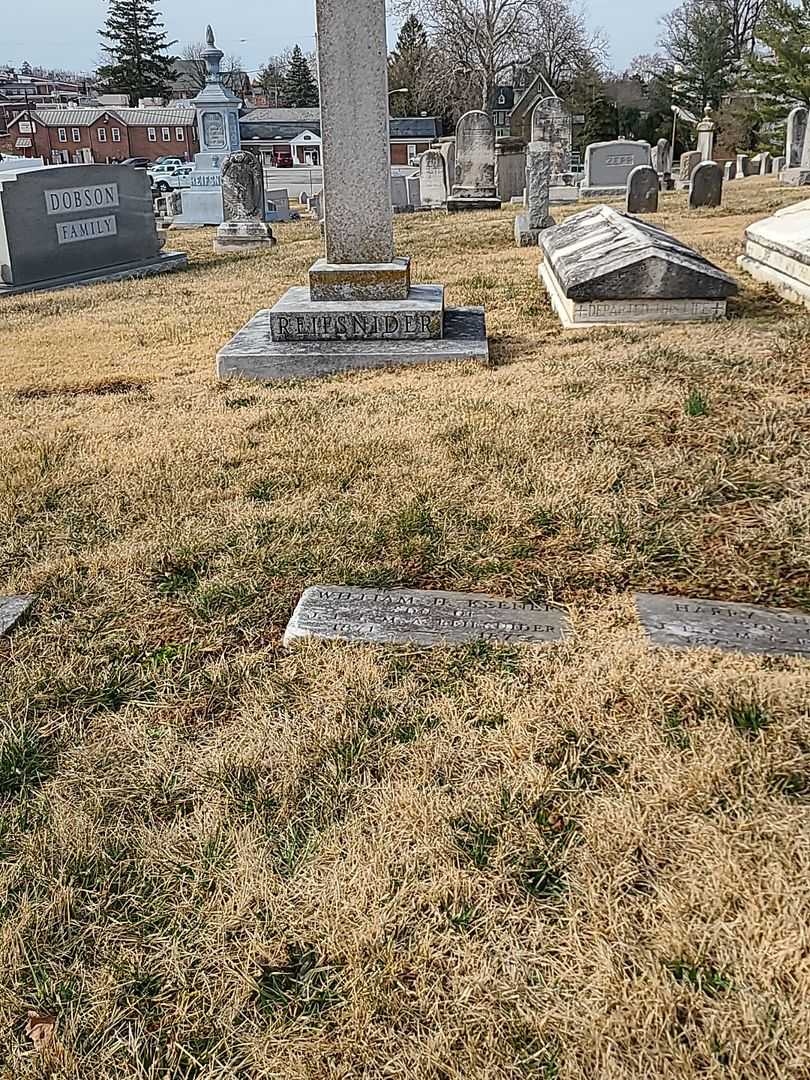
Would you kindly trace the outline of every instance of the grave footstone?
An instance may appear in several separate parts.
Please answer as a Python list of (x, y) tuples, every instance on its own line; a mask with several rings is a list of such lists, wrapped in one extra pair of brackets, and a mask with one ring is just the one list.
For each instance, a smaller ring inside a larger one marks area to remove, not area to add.
[(11, 596), (0, 596), (0, 635), (7, 633), (28, 613), (36, 598), (33, 594), (24, 594)]
[(626, 211), (631, 214), (651, 214), (658, 212), (660, 182), (658, 174), (655, 169), (650, 166), (638, 166), (630, 174), (627, 182)]
[(801, 163), (803, 150), (808, 123), (808, 109), (803, 106), (797, 106), (788, 115), (785, 153), (786, 159), (785, 167), (790, 169), (799, 167)]
[[(239, 376), (262, 380), (305, 378), (360, 368), (454, 360), (489, 360), (483, 308), (445, 309), (443, 285), (412, 286), (410, 259), (395, 256), (388, 114), (388, 72), (384, 0), (316, 0), (316, 13), (323, 141), (325, 256), (310, 268), (309, 289), (291, 288), (273, 309), (261, 311), (218, 353), (217, 366), (221, 379)], [(476, 177), (489, 175), (473, 144), (465, 149)], [(478, 127), (467, 124), (466, 135)]]
[(625, 196), (628, 176), (636, 166), (651, 164), (651, 148), (649, 143), (641, 141), (615, 140), (615, 141), (591, 144), (586, 148), (585, 163), (585, 174), (581, 189), (582, 198), (600, 198)]
[(657, 645), (684, 649), (702, 647), (758, 655), (790, 655), (810, 658), (810, 615), (796, 610), (755, 606), (736, 603), (660, 595), (636, 594), (635, 600), (641, 622), (650, 640)]
[(810, 199), (777, 211), (773, 216), (749, 226), (745, 234), (745, 253), (738, 261), (738, 265), (760, 282), (770, 285), (787, 300), (810, 307)]
[(719, 165), (713, 162), (707, 161), (699, 164), (692, 174), (690, 183), (688, 204), (690, 209), (707, 208), (716, 208), (722, 205), (723, 180), (723, 172)]
[(176, 252), (161, 252), (149, 180), (145, 171), (104, 165), (67, 165), (0, 173), (0, 297), (31, 291), (53, 290), (80, 284), (145, 276), (181, 268), (187, 264), (187, 255)]
[(314, 638), (384, 644), (414, 644), (424, 646), (448, 646), (483, 640), (505, 643), (543, 644), (561, 641), (569, 634), (569, 622), (564, 612), (545, 604), (522, 603), (479, 594), (401, 589), (395, 590), (325, 585), (306, 589), (285, 632), (284, 643), (288, 647), (303, 639)]
[(561, 99), (555, 96), (542, 99), (535, 107), (532, 114), (532, 142), (548, 145), (551, 164), (551, 186), (566, 186), (571, 180), (571, 159), (573, 136), (572, 118)]
[(446, 162), (443, 154), (438, 149), (429, 149), (422, 156), (420, 162), (420, 190), (422, 206), (427, 209), (443, 209), (446, 205), (448, 192), (447, 187)]
[(272, 231), (263, 221), (266, 212), (262, 165), (258, 158), (250, 152), (239, 151), (228, 156), (222, 164), (223, 223), (218, 226), (214, 242), (214, 250), (218, 253), (250, 252), (274, 246), (275, 242)]
[(545, 257), (539, 271), (552, 303), (565, 328), (645, 322), (715, 320), (725, 317), (728, 297), (737, 294), (736, 281), (692, 249), (658, 227), (600, 205), (573, 216), (541, 234), (539, 242)]
[(517, 245), (521, 247), (537, 245), (540, 232), (554, 224), (549, 212), (552, 159), (549, 147), (544, 143), (530, 143), (527, 149), (526, 158), (526, 190), (527, 212), (518, 215), (515, 221), (515, 236)]
[(484, 111), (474, 110), (462, 116), (457, 125), (455, 149), (455, 181), (447, 207), (449, 212), (499, 209), (501, 204), (496, 192), (495, 179), (495, 135), (491, 118)]

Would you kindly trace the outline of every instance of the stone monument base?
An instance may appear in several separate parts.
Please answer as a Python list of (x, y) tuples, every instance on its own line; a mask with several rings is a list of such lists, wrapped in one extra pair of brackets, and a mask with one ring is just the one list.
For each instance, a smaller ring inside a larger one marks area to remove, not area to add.
[(398, 301), (407, 299), (411, 290), (410, 258), (396, 258), (390, 263), (348, 264), (330, 264), (322, 257), (311, 268), (309, 274), (311, 300), (317, 302), (348, 302), (360, 300), (375, 301), (381, 300)]
[[(278, 341), (273, 339), (271, 329), (274, 311), (260, 311), (217, 355), (217, 373), (222, 380), (237, 377), (266, 381), (312, 378), (351, 370), (423, 364), (447, 361), (475, 361), (486, 364), (490, 361), (483, 307), (445, 309), (442, 337), (405, 340), (401, 338), (308, 341), (302, 340)], [(343, 318), (352, 319), (351, 308), (347, 304)], [(388, 303), (389, 314), (395, 312), (397, 305)]]
[[(515, 240), (518, 247), (527, 247), (538, 246), (539, 242), (539, 237), (542, 229), (534, 229), (530, 227), (528, 214), (519, 214), (515, 220)], [(549, 216), (543, 228), (548, 228), (555, 224), (554, 220)]]
[(219, 225), (213, 245), (214, 251), (219, 254), (239, 252), (250, 252), (274, 246), (276, 242), (271, 229), (262, 222), (256, 221), (245, 222), (231, 221)]
[(745, 235), (745, 254), (738, 259), (738, 265), (758, 281), (771, 285), (787, 300), (810, 307), (810, 254), (807, 249), (810, 235), (810, 199), (781, 210), (771, 217), (749, 226)]
[(24, 283), (17, 285), (0, 283), (0, 297), (40, 291), (54, 291), (77, 286), (149, 276), (185, 268), (189, 262), (186, 253), (172, 252), (165, 252), (153, 259), (123, 264), (81, 273), (72, 274), (31, 283)]
[(626, 193), (626, 186), (605, 187), (591, 186), (584, 186), (579, 189), (579, 197), (583, 200), (592, 199), (615, 198), (625, 197)]
[(580, 195), (580, 188), (570, 185), (551, 185), (549, 191), (549, 200), (551, 205), (564, 205), (578, 202)]
[(545, 286), (554, 309), (565, 329), (581, 329), (591, 327), (624, 325), (651, 322), (710, 321), (726, 318), (727, 300), (682, 299), (678, 300), (668, 299), (618, 299), (577, 302), (566, 297), (549, 264), (545, 262), (540, 265), (539, 276)]
[(787, 186), (798, 187), (810, 185), (810, 171), (799, 168), (789, 168), (782, 171), (780, 175), (780, 182)]
[(451, 196), (447, 202), (447, 209), (448, 213), (455, 213), (469, 211), (487, 211), (500, 210), (501, 206), (501, 201), (499, 197), (477, 196), (470, 197), (460, 196)]

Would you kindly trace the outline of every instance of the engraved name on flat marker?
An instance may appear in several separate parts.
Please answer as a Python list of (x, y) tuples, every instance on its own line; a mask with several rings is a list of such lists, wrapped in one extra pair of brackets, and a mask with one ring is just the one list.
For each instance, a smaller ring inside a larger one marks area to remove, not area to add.
[(535, 643), (558, 642), (570, 632), (567, 616), (562, 611), (543, 604), (522, 603), (478, 594), (415, 590), (392, 590), (324, 585), (311, 587), (304, 592), (285, 633), (284, 644), (288, 646), (302, 638), (338, 639), (386, 644), (452, 645), (478, 640), (487, 640), (504, 643)]
[(21, 618), (28, 612), (35, 600), (35, 595), (0, 596), (0, 635), (9, 632)]
[(655, 644), (677, 648), (708, 647), (729, 651), (763, 655), (792, 655), (810, 658), (810, 614), (790, 609), (767, 608), (735, 603), (659, 595), (636, 594), (635, 599), (640, 619), (651, 641)]

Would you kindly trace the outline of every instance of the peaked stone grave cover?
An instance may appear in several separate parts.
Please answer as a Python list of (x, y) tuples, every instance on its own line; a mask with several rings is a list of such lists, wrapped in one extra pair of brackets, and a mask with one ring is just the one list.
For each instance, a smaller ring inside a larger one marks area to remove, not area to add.
[(745, 254), (738, 259), (738, 265), (759, 281), (771, 285), (789, 301), (810, 307), (810, 199), (778, 211), (771, 217), (749, 226), (745, 234)]
[(561, 641), (568, 633), (568, 621), (564, 612), (545, 604), (524, 603), (478, 594), (403, 589), (395, 590), (325, 585), (311, 587), (305, 591), (286, 630), (284, 643), (288, 646), (303, 638), (337, 639), (384, 644), (415, 644), (427, 646), (455, 645), (477, 640), (487, 640), (508, 643), (542, 643)]
[(27, 613), (35, 601), (36, 597), (30, 594), (9, 596), (0, 596), (0, 635), (9, 632)]
[(541, 234), (539, 242), (545, 257), (539, 271), (556, 311), (566, 329), (588, 325), (718, 319), (725, 317), (727, 297), (737, 294), (736, 281), (687, 245), (657, 227), (602, 205), (583, 211)]
[[(308, 288), (291, 288), (273, 309), (260, 311), (217, 355), (217, 369), (221, 378), (240, 376), (261, 380), (305, 378), (357, 368), (451, 360), (489, 359), (483, 308), (445, 309), (443, 285), (411, 286), (410, 259), (396, 256), (394, 244), (389, 125), (385, 0), (316, 0), (316, 13), (323, 141), (325, 256), (311, 267)], [(469, 167), (484, 181), (488, 175), (483, 162), (469, 147)]]

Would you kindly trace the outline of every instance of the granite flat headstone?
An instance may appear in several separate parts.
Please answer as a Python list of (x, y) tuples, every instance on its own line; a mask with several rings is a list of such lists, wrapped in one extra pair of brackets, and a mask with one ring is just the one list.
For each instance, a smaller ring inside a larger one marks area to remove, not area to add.
[(428, 646), (454, 645), (480, 640), (508, 643), (546, 643), (561, 641), (570, 630), (565, 612), (544, 604), (523, 603), (478, 594), (401, 589), (389, 590), (325, 585), (311, 587), (304, 592), (285, 633), (284, 642), (287, 647), (303, 637), (391, 644), (414, 644)]
[(102, 165), (74, 165), (25, 170), (19, 173), (0, 173), (0, 297), (26, 291), (57, 289), (77, 284), (153, 274), (185, 266), (188, 257), (181, 253), (162, 253), (157, 231), (149, 180), (144, 170)]
[(9, 632), (29, 610), (37, 597), (29, 594), (0, 597), (0, 635)]
[(762, 655), (794, 655), (810, 658), (810, 615), (797, 610), (761, 607), (736, 603), (660, 595), (636, 594), (636, 606), (644, 629), (654, 644), (678, 648), (708, 647), (728, 651)]
[(693, 172), (690, 182), (688, 204), (690, 209), (707, 208), (716, 208), (722, 205), (723, 180), (723, 171), (719, 165), (710, 161), (704, 161), (697, 166)]
[(627, 185), (626, 208), (627, 212), (633, 214), (652, 214), (658, 211), (660, 183), (659, 176), (655, 169), (650, 166), (642, 165), (633, 169), (628, 178)]
[(631, 171), (639, 165), (651, 165), (651, 148), (649, 143), (641, 141), (617, 140), (608, 142), (596, 143), (587, 146), (585, 158), (585, 174), (580, 194), (585, 198), (623, 196), (626, 191), (627, 180)]

